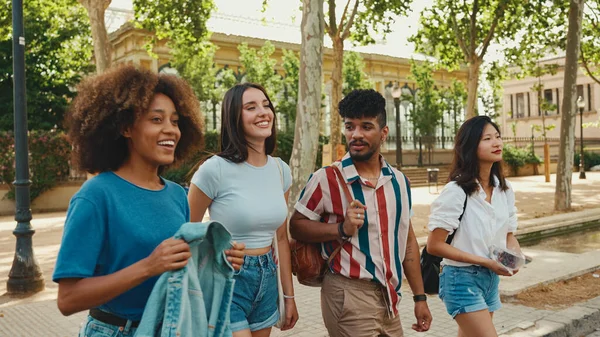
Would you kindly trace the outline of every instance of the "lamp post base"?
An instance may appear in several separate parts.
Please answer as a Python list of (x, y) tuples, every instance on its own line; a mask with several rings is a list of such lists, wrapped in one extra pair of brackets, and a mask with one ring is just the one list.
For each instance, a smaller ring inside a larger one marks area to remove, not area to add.
[(7, 283), (7, 293), (17, 295), (32, 294), (44, 290), (45, 284), (43, 276), (35, 258), (32, 247), (32, 239), (33, 231), (25, 234), (14, 231), (17, 238), (16, 249), (12, 266)]
[(586, 175), (584, 170), (580, 170), (579, 173), (579, 179), (586, 179)]

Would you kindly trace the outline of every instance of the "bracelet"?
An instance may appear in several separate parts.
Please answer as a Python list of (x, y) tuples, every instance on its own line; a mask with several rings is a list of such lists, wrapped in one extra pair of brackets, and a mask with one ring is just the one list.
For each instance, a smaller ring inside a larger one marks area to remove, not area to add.
[(350, 238), (348, 235), (346, 235), (343, 228), (344, 223), (343, 221), (338, 224), (338, 233), (340, 237), (342, 240), (346, 240)]
[(427, 300), (427, 296), (424, 294), (417, 294), (419, 295), (414, 295), (413, 298), (414, 302), (425, 301)]
[(286, 299), (293, 299), (296, 297), (293, 295), (287, 295), (283, 294), (283, 298)]

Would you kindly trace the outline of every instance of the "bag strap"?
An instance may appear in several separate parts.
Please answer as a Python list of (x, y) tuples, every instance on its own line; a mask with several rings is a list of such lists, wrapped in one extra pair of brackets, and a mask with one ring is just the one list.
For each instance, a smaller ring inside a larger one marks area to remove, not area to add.
[[(332, 164), (331, 166), (335, 174), (339, 184), (341, 186), (347, 201), (349, 203), (353, 200), (352, 195), (351, 195), (345, 180), (342, 175), (339, 169), (336, 165)], [(330, 265), (336, 255), (339, 254), (343, 246), (346, 241), (344, 241), (340, 240), (340, 244), (332, 253), (329, 257), (327, 262), (329, 266)]]
[[(468, 197), (470, 195), (466, 194), (465, 200), (463, 206), (462, 212), (458, 219), (460, 224), (460, 222), (464, 215), (466, 208)], [(452, 234), (447, 237), (446, 242), (447, 244), (451, 244), (458, 228)]]
[(278, 167), (280, 175), (280, 181), (283, 189), (284, 184), (283, 177), (282, 168), (280, 163), (279, 158), (274, 158), (275, 161)]

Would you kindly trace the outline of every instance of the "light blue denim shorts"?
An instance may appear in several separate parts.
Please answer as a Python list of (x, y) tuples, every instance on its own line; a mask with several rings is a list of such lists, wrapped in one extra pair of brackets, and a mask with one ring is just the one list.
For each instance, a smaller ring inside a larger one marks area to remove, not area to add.
[(234, 275), (235, 283), (233, 296), (230, 313), (231, 330), (234, 332), (246, 329), (250, 329), (250, 331), (256, 331), (271, 327), (275, 325), (279, 319), (278, 302), (278, 290), (277, 269), (271, 252), (258, 256), (253, 256), (245, 255), (244, 262), (239, 272)]
[(486, 310), (493, 312), (501, 308), (501, 303), (499, 293), (499, 276), (489, 269), (484, 267), (472, 265), (466, 267), (444, 266), (440, 275), (439, 288), (439, 296), (445, 304), (448, 313), (454, 318), (460, 314)]
[(134, 336), (137, 329), (138, 328), (128, 327), (129, 326), (121, 327), (105, 323), (95, 319), (88, 315), (86, 320), (83, 324), (81, 328), (79, 333), (79, 337), (119, 337)]

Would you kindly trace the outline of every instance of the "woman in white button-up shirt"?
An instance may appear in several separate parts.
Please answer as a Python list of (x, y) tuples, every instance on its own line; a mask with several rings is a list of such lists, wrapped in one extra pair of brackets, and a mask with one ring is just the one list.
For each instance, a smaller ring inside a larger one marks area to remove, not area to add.
[[(456, 137), (453, 163), (449, 182), (431, 206), (431, 213), (428, 227), (431, 232), (427, 244), (428, 254), (443, 257), (439, 294), (445, 305), (448, 312), (456, 321), (459, 327), (458, 337), (480, 337), (497, 336), (492, 320), (493, 312), (501, 307), (498, 289), (499, 279), (498, 275), (510, 276), (511, 274), (501, 265), (490, 258), (490, 249), (492, 245), (520, 252), (520, 247), (514, 235), (517, 225), (514, 191), (509, 183), (504, 177), (502, 165), (502, 150), (503, 144), (498, 126), (487, 116), (477, 116), (466, 121), (461, 127)], [(450, 245), (446, 243), (446, 237), (457, 231)]]

